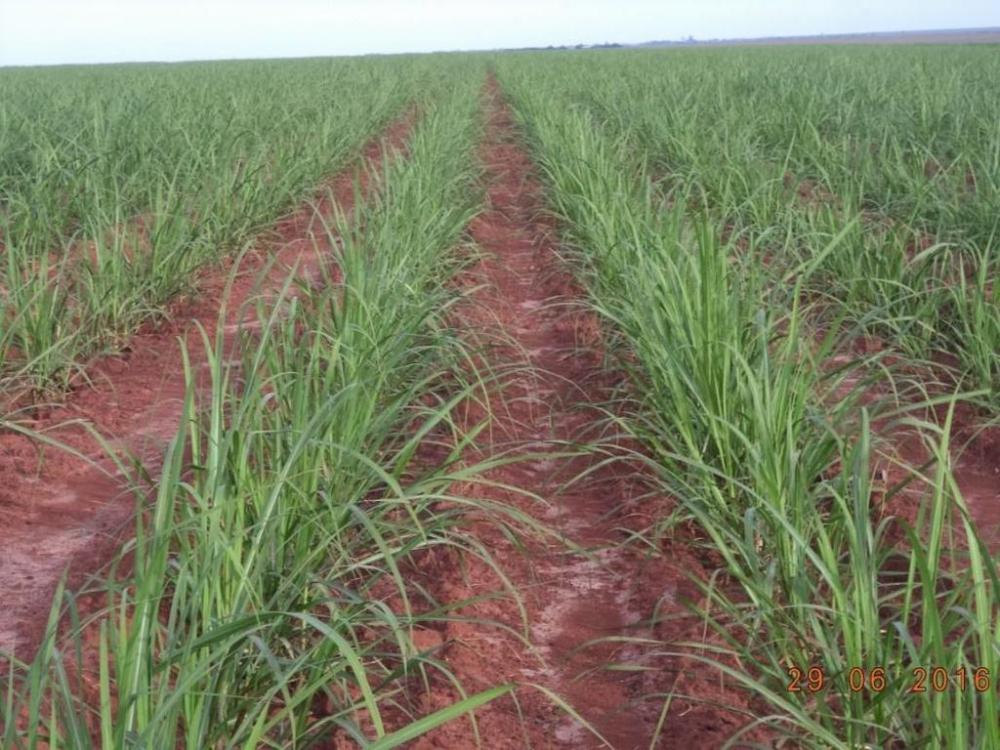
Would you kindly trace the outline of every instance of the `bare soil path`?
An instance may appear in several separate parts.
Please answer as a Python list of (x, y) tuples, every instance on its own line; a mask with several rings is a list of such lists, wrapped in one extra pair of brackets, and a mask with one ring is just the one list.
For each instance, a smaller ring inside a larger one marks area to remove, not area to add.
[[(457, 489), (456, 494), (518, 509), (561, 534), (575, 550), (562, 541), (514, 537), (487, 523), (472, 528), (476, 539), (492, 555), (522, 597), (526, 619), (490, 568), (474, 559), (433, 560), (418, 574), (443, 603), (483, 598), (457, 613), (464, 619), (420, 636), (470, 693), (510, 681), (521, 685), (514, 698), (497, 700), (476, 712), (476, 730), (468, 720), (456, 720), (414, 743), (416, 748), (649, 748), (664, 701), (663, 694), (673, 688), (739, 706), (739, 697), (721, 692), (679, 659), (657, 657), (652, 639), (699, 638), (698, 625), (684, 615), (683, 598), (697, 598), (698, 591), (687, 575), (702, 570), (699, 560), (683, 546), (671, 560), (649, 558), (625, 543), (630, 529), (643, 525), (634, 515), (644, 482), (625, 462), (603, 463), (600, 454), (580, 448), (599, 439), (607, 418), (598, 406), (608, 398), (615, 376), (603, 367), (600, 327), (561, 259), (555, 222), (545, 214), (544, 194), (496, 81), (490, 77), (484, 93), (488, 130), (480, 155), (486, 173), (487, 207), (469, 229), (483, 256), (462, 284), (472, 291), (456, 320), (481, 358), (478, 366), (499, 376), (485, 403), (469, 403), (463, 421), (470, 427), (491, 412), (491, 426), (463, 458), (469, 464), (504, 456), (515, 460)], [(657, 746), (718, 747), (740, 722), (714, 708), (678, 699), (671, 708), (667, 730)], [(423, 698), (425, 710), (439, 708), (460, 697), (443, 679)], [(604, 741), (545, 695), (545, 690), (560, 696)], [(615, 663), (645, 666), (649, 671), (606, 669)], [(650, 622), (655, 609), (667, 619)]]
[[(686, 613), (685, 602), (700, 596), (692, 579), (714, 566), (681, 537), (661, 555), (645, 556), (641, 545), (627, 545), (630, 534), (648, 524), (650, 510), (645, 479), (624, 461), (608, 462), (584, 445), (608, 438), (603, 405), (620, 379), (604, 367), (601, 328), (561, 258), (556, 223), (546, 214), (543, 190), (495, 79), (490, 78), (483, 94), (488, 128), (480, 154), (488, 196), (487, 209), (473, 221), (469, 232), (485, 255), (460, 283), (473, 292), (454, 314), (484, 368), (498, 376), (486, 400), (466, 403), (462, 421), (469, 429), (490, 413), (492, 422), (462, 459), (469, 465), (501, 457), (515, 459), (453, 493), (505, 506), (538, 520), (564, 538), (519, 535), (492, 522), (472, 523), (470, 536), (492, 554), (510, 584), (474, 556), (438, 554), (412, 576), (444, 604), (476, 600), (447, 622), (433, 622), (416, 634), (418, 645), (438, 658), (469, 694), (510, 681), (521, 686), (514, 695), (477, 710), (475, 728), (468, 719), (455, 720), (413, 743), (418, 750), (437, 748), (650, 748), (667, 694), (676, 690), (657, 747), (718, 748), (745, 719), (717, 706), (747, 710), (741, 694), (720, 685), (716, 674), (688, 659), (662, 654), (664, 642), (701, 640), (702, 625)], [(0, 436), (0, 514), (6, 534), (0, 556), (0, 646), (26, 658), (36, 647), (57, 581), (68, 566), (75, 586), (110, 560), (131, 524), (134, 502), (120, 475), (50, 449), (41, 457), (28, 439), (9, 434)], [(56, 426), (69, 419), (85, 419), (127, 451), (154, 463), (177, 429), (184, 388), (178, 340), (187, 342), (197, 369), (205, 364), (196, 324), (214, 332), (228, 273), (218, 271), (202, 280), (202, 296), (178, 308), (173, 324), (138, 334), (125, 354), (99, 362), (89, 370), (95, 385), (76, 391), (63, 406), (33, 423), (88, 456), (101, 456), (100, 448), (82, 429)], [(249, 300), (280, 285), (289, 266), (297, 263), (306, 280), (319, 268), (319, 255), (329, 250), (315, 217), (333, 210), (328, 202), (300, 212), (277, 227), (278, 248), (246, 257), (230, 294), (223, 348), (233, 351)], [(331, 183), (334, 203), (347, 212), (353, 206), (355, 178), (362, 177), (364, 197), (386, 146), (402, 149), (414, 120), (411, 112), (366, 147), (361, 171), (350, 169)], [(448, 706), (462, 696), (440, 672), (408, 709), (417, 715)], [(280, 266), (261, 286), (257, 276), (275, 252)], [(583, 719), (578, 721), (551, 698), (555, 695)], [(607, 668), (618, 663), (645, 670)], [(506, 593), (518, 590), (520, 603)]]
[(178, 430), (185, 389), (180, 343), (187, 345), (194, 371), (204, 371), (207, 361), (198, 325), (214, 337), (228, 280), (235, 271), (235, 279), (225, 304), (224, 352), (233, 357), (241, 327), (254, 326), (252, 300), (279, 289), (294, 265), (303, 281), (312, 281), (319, 271), (322, 255), (331, 250), (321, 217), (330, 218), (335, 206), (347, 214), (354, 208), (356, 182), (363, 197), (369, 193), (387, 150), (403, 151), (417, 116), (412, 109), (363, 147), (361, 159), (331, 179), (314, 203), (303, 207), (275, 226), (274, 239), (245, 256), (237, 269), (216, 268), (206, 272), (198, 282), (199, 297), (177, 303), (168, 324), (139, 332), (121, 354), (98, 361), (87, 370), (92, 385), (79, 387), (58, 407), (24, 425), (75, 448), (87, 460), (53, 448), (39, 450), (39, 443), (11, 431), (0, 435), (0, 625), (0, 649), (25, 660), (34, 652), (45, 625), (53, 592), (64, 571), (69, 570), (71, 586), (77, 586), (111, 560), (132, 522), (135, 501), (126, 481), (94, 437), (79, 425), (88, 422), (116, 448), (144, 461), (154, 480), (165, 447)]

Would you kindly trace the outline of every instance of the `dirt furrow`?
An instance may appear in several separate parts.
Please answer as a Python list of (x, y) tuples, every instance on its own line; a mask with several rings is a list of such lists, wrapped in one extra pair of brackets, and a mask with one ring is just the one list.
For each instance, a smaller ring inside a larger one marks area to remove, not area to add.
[[(369, 195), (387, 148), (402, 152), (418, 115), (412, 109), (365, 145), (360, 159), (331, 180), (315, 201), (282, 220), (256, 250), (244, 255), (237, 269), (218, 268), (204, 274), (198, 284), (199, 297), (178, 302), (172, 311), (171, 323), (139, 332), (119, 355), (102, 359), (88, 368), (89, 385), (79, 388), (53, 410), (20, 424), (74, 448), (79, 457), (10, 431), (0, 435), (0, 513), (4, 537), (0, 557), (0, 649), (27, 659), (38, 645), (57, 582), (68, 568), (70, 586), (76, 586), (107, 563), (130, 528), (135, 497), (99, 442), (83, 425), (89, 425), (122, 454), (140, 458), (155, 482), (158, 460), (179, 426), (185, 388), (180, 343), (186, 344), (194, 371), (203, 373), (208, 365), (198, 326), (214, 337), (220, 314), (226, 310), (222, 347), (226, 357), (235, 357), (240, 329), (254, 326), (253, 301), (280, 288), (293, 265), (304, 282), (314, 282), (331, 245), (320, 217), (331, 217), (336, 207), (347, 214), (354, 208), (356, 183), (362, 197)], [(226, 296), (226, 287), (231, 276), (235, 279)]]
[[(619, 466), (598, 467), (599, 458), (578, 445), (598, 439), (602, 416), (597, 405), (608, 396), (609, 373), (602, 368), (599, 327), (560, 260), (554, 223), (545, 216), (541, 188), (525, 150), (518, 143), (511, 113), (492, 78), (483, 95), (489, 125), (480, 155), (486, 175), (488, 204), (469, 229), (483, 255), (463, 283), (474, 290), (455, 317), (480, 359), (479, 367), (498, 376), (487, 398), (467, 405), (462, 419), (468, 428), (491, 414), (490, 426), (462, 459), (469, 464), (505, 456), (516, 460), (456, 489), (457, 494), (517, 509), (563, 535), (576, 551), (560, 540), (523, 539), (526, 552), (496, 525), (484, 523), (471, 529), (478, 542), (491, 553), (522, 597), (528, 622), (489, 567), (475, 560), (434, 561), (422, 573), (428, 585), (446, 604), (485, 597), (458, 612), (459, 619), (424, 639), (469, 693), (505, 682), (521, 683), (515, 699), (500, 700), (476, 712), (477, 729), (467, 720), (455, 721), (416, 742), (416, 748), (460, 748), (480, 746), (492, 748), (600, 747), (604, 744), (545, 695), (546, 690), (559, 695), (614, 748), (648, 748), (660, 703), (642, 700), (645, 679), (636, 672), (606, 670), (604, 666), (638, 657), (636, 644), (608, 639), (651, 637), (652, 631), (641, 622), (659, 596), (647, 567), (623, 542), (633, 478)], [(459, 695), (442, 682), (424, 698), (424, 709), (441, 708)]]

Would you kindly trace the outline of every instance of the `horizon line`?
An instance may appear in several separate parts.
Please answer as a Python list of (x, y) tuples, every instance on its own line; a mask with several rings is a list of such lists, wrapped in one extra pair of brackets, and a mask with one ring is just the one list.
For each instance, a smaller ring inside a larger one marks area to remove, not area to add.
[[(638, 49), (656, 47), (735, 46), (758, 42), (794, 42), (802, 40), (843, 39), (853, 38), (933, 35), (942, 36), (965, 34), (997, 34), (999, 38), (981, 43), (1000, 43), (1000, 26), (902, 29), (885, 31), (824, 32), (771, 36), (696, 38), (692, 36), (679, 39), (653, 39), (632, 43), (609, 41), (599, 42), (552, 44), (545, 46), (498, 47), (484, 48), (461, 48), (420, 51), (337, 53), (318, 55), (293, 55), (262, 57), (195, 58), (176, 60), (157, 59), (91, 62), (0, 64), (0, 70), (31, 68), (90, 67), (117, 65), (168, 65), (219, 62), (241, 62), (279, 60), (310, 60), (363, 57), (504, 52), (610, 48), (623, 49)], [(966, 41), (955, 44), (976, 44)]]

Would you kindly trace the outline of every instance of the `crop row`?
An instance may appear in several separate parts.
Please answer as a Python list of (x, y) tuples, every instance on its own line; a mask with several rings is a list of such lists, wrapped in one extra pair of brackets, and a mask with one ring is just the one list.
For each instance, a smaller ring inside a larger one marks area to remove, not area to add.
[[(786, 276), (808, 261), (818, 264), (803, 291), (826, 301), (810, 310), (815, 325), (886, 342), (912, 359), (935, 362), (948, 381), (979, 392), (993, 413), (1000, 405), (1000, 286), (995, 284), (1000, 223), (996, 208), (1000, 199), (1000, 113), (987, 81), (996, 62), (976, 49), (818, 51), (801, 49), (591, 58), (568, 58), (548, 67), (537, 85), (557, 88), (566, 105), (584, 109), (614, 136), (626, 139), (661, 191), (709, 213), (751, 253), (767, 257), (774, 276)], [(837, 237), (836, 252), (823, 251)]]
[(0, 76), (0, 271), (0, 388), (44, 392), (63, 390), (90, 356), (118, 348), (143, 321), (164, 317), (170, 302), (182, 293), (194, 293), (194, 272), (239, 248), (283, 214), (314, 194), (323, 179), (352, 157), (363, 142), (422, 93), (433, 97), (434, 71), (408, 60), (356, 61), (339, 60), (134, 66), (4, 71)]
[[(995, 674), (999, 659), (1000, 586), (991, 554), (979, 538), (952, 473), (951, 422), (959, 397), (942, 396), (942, 422), (919, 422), (904, 405), (875, 395), (898, 390), (904, 376), (883, 365), (882, 353), (840, 359), (858, 333), (906, 323), (933, 333), (937, 345), (952, 333), (925, 305), (940, 303), (944, 279), (919, 275), (909, 264), (926, 264), (929, 252), (907, 260), (903, 243), (863, 229), (855, 214), (806, 206), (785, 188), (784, 171), (814, 167), (844, 201), (889, 191), (886, 173), (861, 172), (830, 155), (854, 153), (802, 138), (805, 133), (834, 138), (882, 133), (883, 144), (922, 143), (933, 153), (959, 148), (950, 158), (975, 160), (976, 171), (996, 177), (993, 136), (976, 118), (988, 118), (996, 103), (965, 104), (933, 140), (902, 112), (933, 116), (949, 99), (932, 87), (910, 98), (909, 73), (937, 81), (928, 66), (871, 72), (864, 52), (760, 52), (727, 51), (626, 58), (568, 55), (548, 65), (533, 56), (498, 60), (498, 70), (549, 185), (550, 200), (575, 251), (577, 266), (634, 386), (634, 403), (620, 421), (644, 446), (638, 455), (682, 511), (653, 528), (659, 536), (676, 534), (678, 519), (695, 519), (720, 567), (695, 608), (714, 634), (705, 643), (665, 644), (662, 650), (703, 660), (746, 689), (762, 707), (743, 731), (790, 737), (805, 747), (991, 747), (1000, 742), (995, 694), (970, 691), (913, 692), (895, 678), (881, 691), (853, 691), (847, 678), (852, 669), (934, 667)], [(976, 298), (974, 311), (950, 324), (994, 327), (972, 330), (964, 346), (984, 348), (984, 371), (962, 370), (981, 389), (971, 397), (996, 405), (996, 325), (992, 228), (957, 221), (945, 230), (977, 249), (980, 266), (956, 294)], [(920, 432), (931, 460), (926, 467), (906, 467), (911, 492), (921, 496), (921, 510), (912, 527), (890, 518), (875, 462), (882, 433), (904, 428)], [(975, 61), (961, 58), (942, 74), (953, 96), (986, 97), (978, 71), (971, 75), (973, 86), (960, 86)], [(822, 692), (788, 692), (788, 667), (815, 664), (827, 678)], [(905, 219), (945, 220), (915, 204), (901, 214)], [(765, 157), (777, 158), (782, 171), (761, 175)], [(896, 165), (916, 167), (921, 158), (907, 152)], [(863, 301), (851, 295), (866, 283), (874, 286)], [(887, 105), (875, 108), (873, 92), (885, 92)], [(874, 267), (876, 250), (893, 259)], [(902, 331), (890, 344), (906, 349)], [(843, 122), (829, 120), (835, 105)], [(851, 189), (833, 177), (856, 180)]]
[[(479, 129), (475, 93), (479, 78), (454, 69), (446, 71), (449, 93), (427, 103), (404, 158), (389, 161), (371, 203), (326, 228), (338, 237), (321, 290), (304, 287), (293, 296), (294, 277), (261, 312), (262, 330), (246, 333), (238, 363), (228, 362), (221, 348), (209, 352), (212, 385), (207, 393), (196, 389), (192, 372), (184, 420), (171, 446), (151, 506), (138, 488), (136, 537), (92, 593), (103, 603), (95, 614), (82, 616), (73, 597), (57, 597), (46, 640), (34, 660), (13, 670), (5, 701), (3, 747), (90, 747), (95, 736), (103, 747), (301, 747), (339, 733), (371, 748), (390, 748), (504, 691), (492, 690), (417, 721), (392, 697), (407, 680), (437, 667), (411, 643), (413, 624), (427, 618), (425, 602), (413, 602), (400, 567), (434, 547), (455, 544), (461, 504), (441, 509), (448, 489), (447, 466), (418, 464), (415, 449), (430, 431), (447, 428), (463, 386), (454, 366), (463, 355), (442, 317), (452, 294), (446, 283), (462, 263), (453, 251), (479, 202), (474, 155)], [(67, 611), (71, 628), (59, 636), (56, 625)]]

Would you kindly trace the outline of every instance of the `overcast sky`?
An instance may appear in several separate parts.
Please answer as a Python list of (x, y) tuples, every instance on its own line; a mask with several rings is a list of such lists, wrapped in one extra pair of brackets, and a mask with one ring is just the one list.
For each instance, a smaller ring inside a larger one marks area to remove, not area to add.
[(637, 42), (658, 39), (737, 37), (986, 26), (1000, 26), (1000, 0), (508, 0), (494, 3), (469, 0), (221, 0), (0, 0), (0, 65), (337, 55), (613, 42)]

